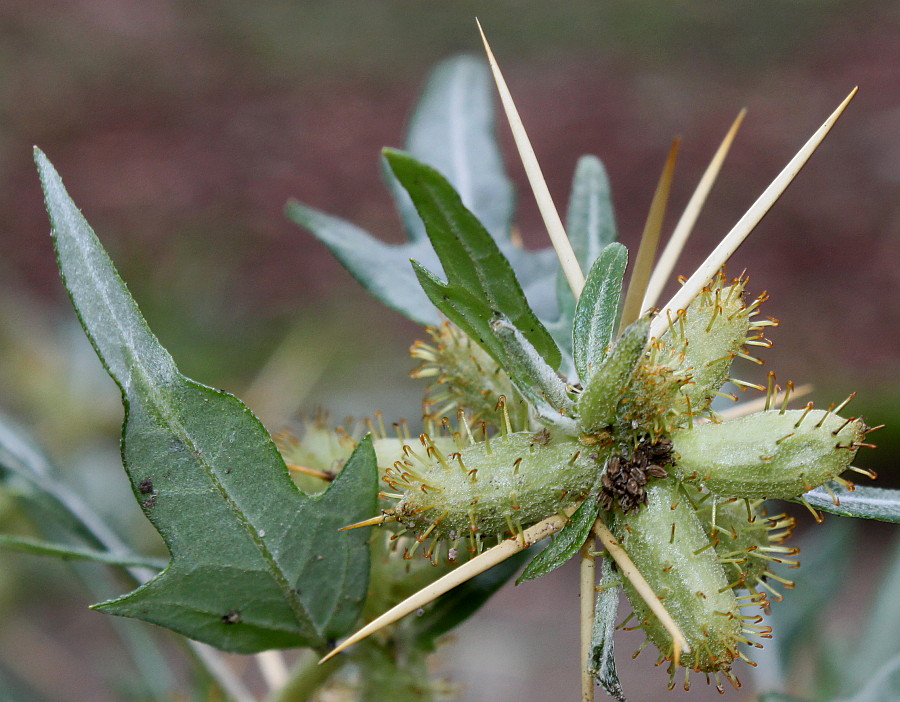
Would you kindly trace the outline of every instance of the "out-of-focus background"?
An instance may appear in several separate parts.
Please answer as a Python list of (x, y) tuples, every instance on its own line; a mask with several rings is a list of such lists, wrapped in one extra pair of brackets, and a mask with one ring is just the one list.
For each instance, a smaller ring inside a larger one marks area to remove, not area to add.
[[(0, 14), (0, 409), (30, 429), (64, 469), (66, 478), (129, 537), (151, 549), (160, 547), (132, 499), (118, 463), (116, 438), (122, 415), (116, 392), (82, 338), (56, 273), (30, 148), (36, 143), (48, 154), (118, 266), (155, 332), (188, 376), (239, 394), (277, 431), (301, 408), (325, 407), (339, 417), (382, 409), (388, 417), (417, 417), (421, 386), (405, 376), (412, 363), (405, 349), (422, 332), (373, 301), (310, 235), (286, 221), (281, 210), (290, 196), (352, 221), (390, 241), (400, 241), (400, 227), (378, 173), (378, 149), (401, 144), (406, 119), (431, 65), (450, 54), (481, 50), (473, 18), (479, 16), (495, 48), (557, 203), (563, 208), (577, 156), (598, 154), (610, 172), (621, 237), (635, 246), (670, 138), (683, 135), (669, 218), (670, 228), (736, 113), (745, 105), (750, 111), (678, 271), (688, 274), (855, 84), (861, 90), (833, 133), (730, 265), (751, 274), (750, 291), (771, 293), (763, 312), (781, 320), (763, 369), (745, 368), (744, 377), (759, 378), (771, 367), (781, 381), (814, 382), (817, 405), (859, 392), (852, 411), (888, 428), (872, 436), (881, 447), (857, 459), (882, 473), (880, 484), (898, 486), (900, 238), (900, 5), (882, 0), (603, 2), (349, 0), (334, 2), (291, 0), (3, 0)], [(85, 611), (92, 599), (60, 564), (0, 552), (0, 668), (52, 699), (129, 699), (105, 616)], [(574, 574), (565, 572), (503, 594), (461, 632), (441, 667), (466, 685), (468, 701), (572, 699), (577, 693), (577, 600)], [(527, 245), (545, 245), (544, 233), (502, 120), (499, 129), (511, 175), (519, 187), (518, 221)], [(665, 680), (647, 652), (622, 675), (648, 699), (662, 698)], [(868, 526), (857, 565), (877, 572), (879, 547), (891, 530)], [(839, 596), (863, 608), (868, 582)], [(15, 525), (20, 516), (0, 499), (0, 521)], [(750, 693), (728, 691), (728, 699), (747, 699)]]

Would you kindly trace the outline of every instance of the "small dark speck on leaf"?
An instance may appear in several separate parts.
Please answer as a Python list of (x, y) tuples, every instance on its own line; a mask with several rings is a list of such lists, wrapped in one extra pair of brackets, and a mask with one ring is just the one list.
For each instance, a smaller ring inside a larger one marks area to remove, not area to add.
[(420, 617), (424, 615), (425, 610), (422, 608), (418, 608), (415, 613), (417, 617)]
[(139, 491), (143, 494), (149, 494), (153, 492), (153, 484), (151, 478), (144, 478), (139, 482), (138, 487)]
[(142, 506), (147, 509), (151, 509), (155, 506), (156, 502), (156, 496), (152, 496), (141, 502)]
[(229, 610), (221, 617), (221, 621), (226, 624), (234, 624), (240, 621), (240, 612), (236, 610)]
[(226, 467), (224, 471), (226, 475), (227, 474), (229, 474), (233, 471), (232, 467)]

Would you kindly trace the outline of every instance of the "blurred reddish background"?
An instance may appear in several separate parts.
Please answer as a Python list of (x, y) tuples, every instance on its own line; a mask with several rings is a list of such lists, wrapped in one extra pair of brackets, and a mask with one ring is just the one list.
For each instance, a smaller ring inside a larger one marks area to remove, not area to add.
[[(669, 141), (676, 133), (684, 136), (668, 220), (670, 228), (736, 113), (745, 105), (750, 111), (678, 272), (690, 272), (853, 86), (861, 91), (825, 144), (731, 263), (733, 272), (748, 268), (753, 292), (765, 289), (773, 296), (763, 311), (782, 320), (764, 370), (777, 369), (780, 379), (816, 383), (815, 400), (823, 404), (859, 390), (857, 409), (875, 424), (893, 423), (865, 463), (878, 469), (897, 465), (900, 256), (900, 81), (900, 5), (880, 0), (704, 2), (479, 2), (224, 0), (6, 0), (0, 4), (0, 351), (9, 359), (0, 371), (0, 404), (35, 430), (63, 462), (90, 441), (72, 414), (58, 414), (41, 379), (62, 371), (44, 356), (72, 317), (58, 282), (30, 151), (35, 143), (48, 154), (118, 265), (150, 323), (187, 375), (243, 395), (276, 347), (313, 369), (288, 384), (297, 401), (257, 408), (276, 430), (285, 406), (329, 406), (338, 415), (384, 409), (387, 415), (415, 415), (420, 387), (404, 375), (411, 363), (405, 351), (417, 328), (373, 302), (312, 237), (285, 220), (281, 209), (290, 196), (345, 218), (392, 241), (400, 241), (399, 225), (380, 180), (377, 157), (381, 145), (401, 145), (404, 124), (428, 70), (440, 57), (480, 49), (473, 17), (480, 16), (504, 70), (557, 203), (563, 208), (576, 158), (589, 151), (601, 157), (610, 173), (621, 236), (629, 246), (636, 242)], [(498, 129), (519, 194), (518, 219), (528, 245), (545, 245), (540, 222), (503, 122)], [(89, 403), (112, 407), (94, 429), (112, 442), (120, 416), (111, 384), (100, 380)], [(99, 699), (107, 693), (92, 680), (74, 699)], [(77, 615), (89, 628), (100, 615)]]

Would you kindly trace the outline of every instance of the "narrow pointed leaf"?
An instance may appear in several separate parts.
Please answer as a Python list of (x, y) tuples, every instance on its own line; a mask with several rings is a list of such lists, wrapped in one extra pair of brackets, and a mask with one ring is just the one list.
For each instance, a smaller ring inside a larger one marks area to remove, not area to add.
[(328, 639), (344, 633), (354, 623), (366, 590), (368, 569), (367, 535), (336, 531), (340, 527), (374, 513), (377, 473), (371, 440), (363, 440), (339, 476), (325, 492), (310, 498), (295, 487), (272, 440), (256, 417), (235, 397), (191, 381), (179, 373), (171, 357), (152, 334), (102, 246), (66, 192), (57, 172), (41, 152), (35, 153), (45, 196), (60, 273), (80, 320), (102, 362), (122, 391), (126, 415), (122, 440), (123, 462), (143, 511), (164, 538), (173, 557), (165, 571), (130, 594), (96, 606), (104, 612), (147, 620), (226, 650), (246, 652), (289, 646), (323, 647)]
[(115, 553), (50, 542), (32, 538), (7, 535), (0, 535), (0, 548), (8, 549), (36, 555), (53, 556), (71, 560), (84, 560), (126, 567), (141, 567), (161, 570), (166, 567), (167, 561), (152, 558), (131, 553)]
[[(464, 292), (467, 298), (465, 315), (473, 318), (473, 324), (461, 327), (480, 343), (474, 324), (474, 317), (486, 321), (497, 312), (506, 317), (531, 343), (548, 365), (555, 369), (559, 367), (561, 359), (559, 351), (550, 335), (532, 311), (510, 264), (490, 235), (471, 212), (465, 208), (458, 195), (444, 177), (433, 169), (400, 152), (385, 149), (385, 156), (398, 179), (409, 193), (426, 227), (427, 233), (440, 260), (447, 278), (447, 283), (442, 283), (432, 276), (430, 290), (425, 290), (436, 306), (450, 316), (444, 308), (451, 305), (443, 298), (447, 293)], [(496, 347), (485, 346), (485, 350), (502, 363), (502, 357), (496, 356)], [(417, 266), (416, 273), (421, 282), (423, 266)]]
[[(404, 149), (418, 160), (440, 171), (458, 192), (464, 204), (483, 224), (496, 240), (508, 240), (514, 202), (512, 185), (506, 173), (494, 130), (493, 87), (489, 71), (484, 61), (470, 55), (458, 55), (439, 63), (432, 72), (410, 122)], [(408, 195), (387, 167), (388, 182), (411, 241), (425, 239), (425, 229)]]
[(50, 460), (23, 429), (7, 418), (0, 414), (0, 484), (8, 484), (16, 490), (16, 494), (22, 497), (48, 517), (54, 525), (65, 529), (66, 533), (109, 551), (122, 552), (127, 550), (126, 546), (105, 522), (66, 484), (60, 478)]
[(549, 403), (552, 409), (551, 416), (561, 413), (570, 415), (575, 405), (569, 396), (567, 386), (554, 370), (548, 365), (522, 333), (508, 322), (504, 316), (495, 314), (490, 323), (490, 327), (493, 334), (499, 341), (503, 350), (505, 368), (521, 393), (536, 407)]
[(615, 573), (612, 558), (604, 558), (601, 572), (600, 587), (596, 602), (591, 641), (591, 654), (588, 662), (589, 670), (608, 694), (620, 702), (625, 702), (624, 693), (618, 677), (614, 659), (614, 636), (620, 589), (618, 585), (620, 577)]
[(383, 243), (355, 225), (292, 200), (286, 204), (285, 213), (290, 220), (312, 232), (332, 253), (360, 284), (381, 301), (414, 321), (424, 325), (439, 323), (439, 317), (433, 305), (420, 288), (409, 266), (410, 257), (420, 260), (431, 270), (440, 271), (440, 265), (429, 242), (421, 240), (402, 245), (392, 245)]
[[(566, 221), (566, 231), (582, 271), (587, 274), (603, 249), (616, 240), (616, 227), (608, 176), (601, 161), (592, 155), (583, 155), (577, 163), (570, 193)], [(553, 335), (559, 345), (570, 354), (572, 341), (570, 332), (575, 312), (576, 300), (561, 268), (557, 274), (556, 290), (559, 312), (557, 324), (552, 325), (551, 331), (559, 330)]]
[(650, 319), (640, 319), (627, 327), (601, 365), (591, 375), (578, 399), (578, 411), (580, 424), (584, 431), (593, 431), (607, 426), (612, 423), (615, 417), (615, 411), (624, 389), (642, 356), (647, 343)]
[(618, 320), (623, 278), (627, 263), (628, 251), (622, 244), (610, 243), (600, 254), (591, 268), (576, 307), (572, 330), (572, 342), (574, 349), (574, 363), (581, 381), (586, 384), (594, 371), (600, 367), (615, 336)]
[(517, 580), (516, 584), (535, 579), (552, 571), (562, 565), (574, 556), (584, 544), (589, 535), (600, 509), (596, 499), (599, 489), (599, 483), (573, 514), (569, 521), (552, 539), (548, 546), (534, 557)]
[[(512, 185), (506, 174), (493, 130), (493, 88), (484, 62), (470, 56), (458, 56), (439, 64), (429, 80), (424, 94), (412, 118), (405, 148), (413, 157), (443, 173), (460, 194), (463, 202), (487, 228), (515, 270), (536, 313), (543, 319), (553, 319), (557, 315), (554, 284), (557, 267), (556, 256), (550, 247), (535, 251), (525, 250), (510, 240), (510, 225), (514, 204)], [(417, 285), (409, 260), (418, 260), (433, 274), (441, 274), (441, 267), (425, 235), (425, 228), (408, 194), (395, 177), (386, 160), (381, 159), (388, 186), (394, 196), (409, 242), (398, 245), (385, 244), (356, 226), (294, 201), (289, 202), (286, 208), (288, 218), (310, 231), (326, 245), (356, 279), (375, 296), (400, 313), (420, 323), (435, 324), (439, 316)]]
[(900, 523), (900, 490), (857, 486), (851, 491), (832, 481), (829, 486), (841, 504), (835, 505), (831, 496), (822, 486), (804, 494), (803, 498), (816, 509), (839, 515), (896, 523)]

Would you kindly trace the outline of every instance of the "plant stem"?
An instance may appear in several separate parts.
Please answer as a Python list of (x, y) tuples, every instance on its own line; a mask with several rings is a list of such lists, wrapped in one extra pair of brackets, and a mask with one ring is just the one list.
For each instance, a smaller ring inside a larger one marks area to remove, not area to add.
[(319, 665), (316, 655), (303, 657), (294, 667), (287, 682), (278, 690), (274, 691), (267, 697), (265, 702), (305, 702), (310, 699), (313, 693), (320, 688), (322, 684), (348, 660), (346, 656), (331, 659)]

